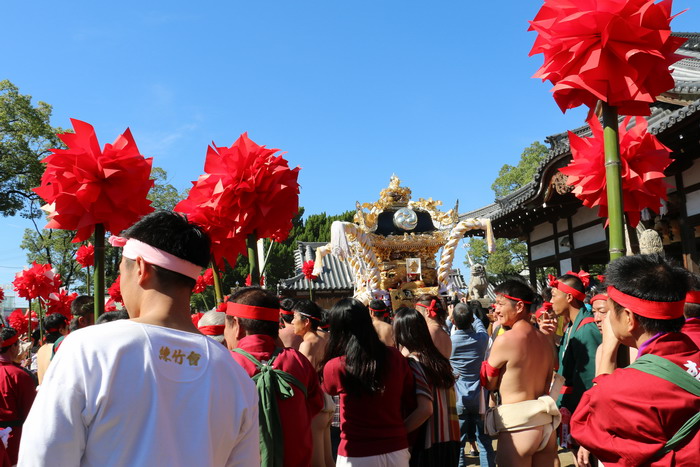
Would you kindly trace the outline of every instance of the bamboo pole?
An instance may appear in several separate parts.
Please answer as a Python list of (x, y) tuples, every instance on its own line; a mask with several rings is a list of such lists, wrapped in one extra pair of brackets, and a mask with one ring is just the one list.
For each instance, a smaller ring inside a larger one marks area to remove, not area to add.
[(90, 295), (90, 284), (91, 280), (90, 273), (90, 265), (86, 266), (86, 295)]
[(611, 261), (625, 255), (625, 243), (624, 230), (625, 226), (622, 193), (621, 168), (618, 132), (618, 116), (616, 108), (602, 101), (605, 156), (606, 180), (609, 226), (609, 252)]
[(223, 303), (223, 297), (222, 290), (221, 279), (218, 267), (216, 262), (212, 261), (211, 266), (213, 273), (214, 284), (215, 292), (215, 296), (217, 304)]
[(95, 231), (94, 266), (94, 317), (95, 321), (104, 313), (105, 291), (105, 230), (103, 224), (95, 224)]
[(257, 259), (257, 238), (255, 232), (248, 235), (246, 239), (246, 243), (248, 256), (250, 277), (252, 286), (259, 286), (260, 282), (260, 274), (259, 265)]

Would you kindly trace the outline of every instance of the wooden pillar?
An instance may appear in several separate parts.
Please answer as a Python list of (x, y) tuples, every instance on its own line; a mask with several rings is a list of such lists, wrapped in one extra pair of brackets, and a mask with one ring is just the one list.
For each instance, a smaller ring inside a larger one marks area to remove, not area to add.
[(533, 289), (537, 291), (538, 286), (537, 282), (536, 269), (533, 264), (532, 259), (531, 242), (530, 231), (527, 234), (527, 245), (528, 267), (529, 271), (530, 283)]

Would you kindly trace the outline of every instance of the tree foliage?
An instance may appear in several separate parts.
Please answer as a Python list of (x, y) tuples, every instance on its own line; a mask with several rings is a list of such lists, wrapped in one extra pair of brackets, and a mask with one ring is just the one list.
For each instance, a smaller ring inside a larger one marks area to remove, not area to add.
[(544, 159), (548, 153), (548, 148), (541, 143), (536, 141), (523, 150), (520, 160), (516, 166), (512, 166), (508, 164), (503, 165), (500, 170), (498, 176), (491, 187), (497, 198), (501, 198), (520, 188), (532, 180), (540, 164)]

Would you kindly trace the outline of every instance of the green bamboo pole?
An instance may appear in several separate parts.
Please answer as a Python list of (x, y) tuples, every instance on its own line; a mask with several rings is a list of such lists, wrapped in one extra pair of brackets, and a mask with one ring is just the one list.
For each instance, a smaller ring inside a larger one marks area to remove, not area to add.
[(253, 233), (248, 235), (246, 239), (246, 243), (248, 256), (250, 277), (251, 277), (251, 286), (258, 286), (260, 283), (260, 274), (259, 267), (257, 259), (257, 237), (254, 231)]
[(606, 179), (609, 225), (609, 252), (611, 261), (625, 255), (624, 216), (622, 192), (621, 171), (618, 131), (618, 115), (615, 107), (602, 101), (605, 156)]
[(223, 303), (223, 296), (222, 292), (221, 279), (217, 264), (212, 261), (211, 263), (211, 267), (213, 271), (214, 286), (215, 290), (215, 295), (217, 304)]
[(27, 337), (29, 342), (31, 342), (31, 316), (32, 310), (31, 303), (32, 305), (31, 299), (28, 299), (28, 305), (27, 320), (28, 326)]
[(94, 266), (94, 317), (95, 321), (104, 313), (105, 291), (105, 230), (103, 224), (95, 224), (95, 231)]
[(44, 334), (43, 319), (45, 314), (42, 307), (42, 300), (40, 297), (38, 300), (39, 309), (38, 316), (38, 323), (40, 334), (40, 339), (39, 341), (40, 345), (43, 345), (44, 339)]
[(86, 266), (86, 295), (90, 295), (90, 271), (90, 266)]

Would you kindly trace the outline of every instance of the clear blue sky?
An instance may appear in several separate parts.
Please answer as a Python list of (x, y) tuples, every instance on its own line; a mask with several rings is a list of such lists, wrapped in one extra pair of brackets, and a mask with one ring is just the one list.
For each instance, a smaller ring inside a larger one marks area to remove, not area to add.
[[(3, 48), (0, 76), (13, 82), (23, 93), (53, 105), (53, 126), (70, 127), (69, 117), (93, 123), (103, 145), (130, 126), (141, 152), (167, 171), (173, 185), (182, 190), (201, 173), (207, 144), (230, 145), (245, 130), (255, 142), (286, 151), (290, 164), (301, 166), (301, 202), (307, 213), (335, 213), (354, 208), (355, 201), (373, 202), (395, 172), (417, 197), (440, 198), (448, 209), (459, 198), (462, 213), (492, 203), (494, 198), (490, 186), (503, 163), (516, 164), (525, 145), (582, 124), (584, 113), (580, 108), (563, 115), (550, 95), (550, 86), (530, 77), (542, 63), (541, 56), (527, 57), (536, 34), (526, 30), (542, 2), (517, 0), (493, 2), (445, 1), (269, 1), (260, 2), (92, 2), (5, 2), (0, 38)], [(19, 245), (26, 220), (0, 217), (0, 284), (8, 283), (27, 260)], [(700, 31), (700, 8), (685, 13), (672, 22), (675, 31)], [(697, 4), (692, 0), (675, 0), (674, 13)]]

